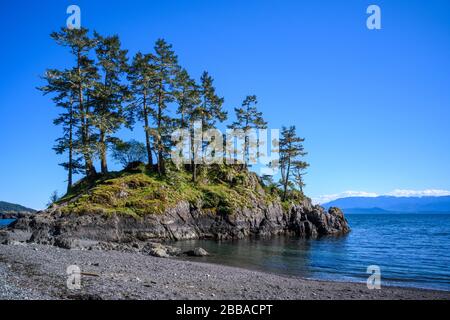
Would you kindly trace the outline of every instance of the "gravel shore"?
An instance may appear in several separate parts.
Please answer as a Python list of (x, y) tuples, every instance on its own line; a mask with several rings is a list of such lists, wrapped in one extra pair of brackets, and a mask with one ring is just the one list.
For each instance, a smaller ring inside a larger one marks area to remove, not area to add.
[[(218, 265), (187, 261), (174, 258), (159, 258), (138, 253), (96, 250), (70, 250), (44, 245), (16, 243), (7, 245), (0, 245), (0, 299), (285, 299), (450, 299), (450, 292), (392, 287), (384, 287), (380, 290), (368, 290), (365, 284), (308, 280)], [(67, 268), (71, 265), (77, 265), (81, 270), (81, 290), (71, 290), (67, 288)]]

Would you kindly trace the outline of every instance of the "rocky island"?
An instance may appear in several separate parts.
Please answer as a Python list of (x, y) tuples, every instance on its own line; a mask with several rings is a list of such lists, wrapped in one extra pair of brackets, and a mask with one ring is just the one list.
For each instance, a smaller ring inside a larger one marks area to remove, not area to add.
[(48, 209), (35, 214), (21, 217), (9, 228), (29, 235), (28, 241), (43, 244), (61, 245), (68, 248), (83, 241), (98, 242), (127, 243), (168, 240), (209, 239), (222, 240), (249, 237), (265, 237), (275, 235), (288, 235), (300, 237), (314, 237), (344, 234), (351, 231), (342, 212), (337, 208), (330, 208), (328, 212), (318, 205), (312, 205), (311, 200), (298, 192), (292, 192), (287, 200), (282, 201), (277, 190), (268, 188), (255, 173), (227, 166), (217, 166), (203, 169), (201, 180), (194, 184), (190, 182), (189, 176), (182, 171), (172, 171), (165, 179), (147, 170), (143, 164), (138, 164), (131, 168), (92, 180), (84, 179), (77, 184), (72, 191)]

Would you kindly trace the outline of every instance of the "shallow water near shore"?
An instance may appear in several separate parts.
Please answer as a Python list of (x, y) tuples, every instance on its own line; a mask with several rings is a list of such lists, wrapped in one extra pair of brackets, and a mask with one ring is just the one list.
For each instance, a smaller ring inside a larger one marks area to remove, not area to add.
[(202, 247), (212, 255), (205, 257), (188, 259), (264, 271), (278, 274), (335, 281), (350, 281), (365, 282), (368, 276), (367, 267), (371, 265), (378, 265), (381, 270), (381, 285), (388, 285), (435, 289), (450, 291), (450, 214), (348, 214), (346, 216), (352, 230), (350, 234), (340, 237), (326, 237), (316, 240), (298, 239), (287, 237), (276, 237), (269, 239), (250, 239), (218, 242), (209, 240), (180, 241), (171, 245), (188, 250), (195, 246)]

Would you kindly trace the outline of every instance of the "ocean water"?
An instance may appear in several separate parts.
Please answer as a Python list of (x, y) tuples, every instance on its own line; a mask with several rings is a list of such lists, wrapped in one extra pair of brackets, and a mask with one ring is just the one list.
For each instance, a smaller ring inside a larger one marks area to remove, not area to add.
[(336, 281), (347, 281), (366, 282), (368, 276), (367, 267), (371, 265), (379, 265), (381, 272), (381, 285), (391, 285), (437, 289), (450, 291), (450, 214), (350, 214), (346, 216), (352, 229), (348, 235), (340, 237), (326, 237), (316, 240), (295, 239), (288, 237), (217, 242), (208, 240), (181, 241), (173, 244), (183, 249), (190, 249), (195, 246), (200, 246), (210, 252), (211, 256), (193, 259), (200, 261), (223, 264), (281, 274)]
[(16, 220), (14, 219), (0, 219), (0, 228), (6, 227), (7, 226)]

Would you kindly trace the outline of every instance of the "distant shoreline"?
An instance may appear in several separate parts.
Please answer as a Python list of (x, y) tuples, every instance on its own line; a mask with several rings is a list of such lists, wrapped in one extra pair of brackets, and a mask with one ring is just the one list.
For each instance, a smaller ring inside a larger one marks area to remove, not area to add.
[[(0, 299), (178, 299), (284, 299), (289, 300), (306, 299), (310, 300), (333, 299), (450, 299), (450, 292), (445, 291), (383, 286), (381, 290), (368, 290), (365, 283), (313, 280), (285, 276), (214, 264), (195, 262), (176, 259), (158, 258), (136, 253), (94, 250), (70, 250), (44, 245), (18, 243), (10, 245), (1, 245), (0, 262)], [(82, 290), (69, 290), (66, 286), (67, 277), (66, 267), (77, 263), (81, 271), (94, 276), (82, 276)]]
[(343, 209), (343, 211), (346, 216), (349, 215), (371, 215), (369, 214), (376, 215), (450, 215), (450, 212), (439, 212), (441, 211), (433, 212), (405, 212), (393, 211), (373, 212), (366, 212), (350, 211), (346, 211), (346, 209)]

